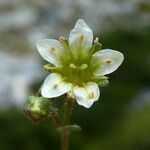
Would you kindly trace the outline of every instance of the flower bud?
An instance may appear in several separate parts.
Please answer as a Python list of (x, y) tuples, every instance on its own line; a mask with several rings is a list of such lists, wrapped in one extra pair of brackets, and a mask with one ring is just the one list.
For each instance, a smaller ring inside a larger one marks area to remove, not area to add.
[(23, 110), (28, 119), (29, 119), (33, 122), (35, 123), (39, 123), (43, 121), (48, 117), (49, 107), (50, 102), (46, 99), (47, 98), (41, 97), (29, 96), (26, 101), (24, 108), (24, 110)]

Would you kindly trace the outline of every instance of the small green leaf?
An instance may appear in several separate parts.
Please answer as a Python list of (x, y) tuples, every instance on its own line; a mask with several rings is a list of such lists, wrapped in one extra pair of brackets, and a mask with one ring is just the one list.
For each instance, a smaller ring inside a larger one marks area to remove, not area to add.
[(95, 82), (101, 87), (107, 86), (109, 84), (108, 77), (104, 76), (99, 76), (101, 77), (97, 77), (93, 78), (94, 83)]
[(59, 133), (60, 132), (67, 131), (73, 132), (71, 131), (81, 131), (81, 127), (75, 124), (73, 125), (67, 125), (63, 127), (58, 128)]
[(59, 40), (64, 46), (65, 48), (66, 46), (69, 47), (69, 43), (68, 39), (64, 38), (65, 37), (60, 37)]

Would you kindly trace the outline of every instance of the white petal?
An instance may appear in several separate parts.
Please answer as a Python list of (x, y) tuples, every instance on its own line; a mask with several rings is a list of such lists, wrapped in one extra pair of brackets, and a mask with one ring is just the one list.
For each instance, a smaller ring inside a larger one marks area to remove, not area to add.
[(63, 79), (60, 74), (55, 73), (51, 73), (45, 80), (42, 87), (41, 91), (41, 95), (44, 97), (49, 98), (57, 97), (64, 94), (65, 93), (69, 92), (70, 91), (72, 86), (71, 83), (67, 83), (63, 81)]
[(41, 40), (36, 43), (37, 48), (42, 57), (47, 61), (55, 65), (56, 66), (60, 66), (59, 58), (63, 48), (59, 41), (52, 39), (43, 39), (45, 40)]
[(96, 83), (92, 82), (88, 82), (86, 86), (87, 87), (82, 87), (76, 86), (73, 88), (73, 92), (74, 94), (78, 104), (83, 106), (87, 108), (90, 108), (94, 102), (98, 100), (100, 95), (100, 91), (98, 85)]
[(81, 45), (81, 38), (82, 40), (82, 46), (85, 48), (90, 48), (92, 45), (93, 37), (93, 33), (91, 29), (89, 27), (84, 21), (85, 20), (80, 19), (76, 22), (75, 26), (70, 33), (69, 40), (70, 45), (72, 45), (74, 47), (78, 47), (79, 45), (80, 43)]
[(105, 49), (100, 51), (99, 51), (95, 53), (92, 57), (92, 62), (90, 62), (94, 64), (93, 65), (97, 63), (99, 63), (98, 67), (99, 67), (95, 72), (94, 74), (97, 76), (105, 75), (113, 72), (120, 66), (124, 59), (124, 57), (122, 53), (121, 52), (109, 49)]

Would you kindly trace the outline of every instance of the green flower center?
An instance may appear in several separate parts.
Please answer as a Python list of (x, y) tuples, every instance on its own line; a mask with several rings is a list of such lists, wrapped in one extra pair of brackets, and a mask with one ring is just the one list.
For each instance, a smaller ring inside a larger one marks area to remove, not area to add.
[(61, 69), (57, 72), (61, 74), (64, 79), (65, 77), (65, 81), (70, 82), (76, 85), (80, 85), (89, 82), (87, 81), (91, 81), (91, 79), (94, 75), (93, 76), (93, 71), (90, 63), (90, 59), (89, 58), (84, 56), (84, 54), (83, 54), (81, 55), (79, 56), (81, 57), (73, 58), (72, 57), (72, 56), (67, 57), (67, 55), (64, 55), (62, 63), (61, 63), (63, 67), (61, 68), (59, 68)]
[(89, 66), (87, 64), (83, 64), (79, 66), (77, 66), (73, 63), (71, 63), (70, 66), (64, 67), (63, 68), (61, 72), (60, 73), (64, 78), (65, 76), (65, 80), (67, 81), (75, 84), (78, 85), (85, 83), (88, 83), (86, 82), (91, 81), (91, 78), (93, 75), (92, 71), (91, 71)]
[(59, 55), (59, 58), (58, 58), (61, 65), (61, 67), (57, 67), (45, 66), (46, 70), (49, 70), (54, 73), (59, 73), (63, 77), (63, 81), (69, 82), (75, 85), (77, 85), (82, 86), (88, 82), (95, 82), (99, 84), (99, 81), (102, 82), (105, 80), (107, 80), (107, 78), (103, 76), (101, 77), (95, 77), (94, 72), (98, 69), (99, 65), (99, 63), (97, 62), (91, 63), (92, 55), (93, 54), (95, 49), (91, 49), (93, 48), (92, 46), (90, 49), (86, 49), (81, 45), (78, 47), (74, 48), (69, 46), (68, 41), (65, 41), (67, 39), (63, 39), (64, 41), (61, 41), (64, 47), (64, 48), (63, 52)]

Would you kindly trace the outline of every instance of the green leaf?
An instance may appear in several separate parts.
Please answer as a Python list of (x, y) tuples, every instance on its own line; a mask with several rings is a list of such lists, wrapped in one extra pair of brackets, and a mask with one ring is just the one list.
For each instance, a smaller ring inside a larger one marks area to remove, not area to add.
[(94, 83), (95, 82), (101, 87), (107, 86), (109, 84), (108, 77), (104, 76), (99, 76), (101, 77), (97, 77), (93, 78)]
[(60, 132), (69, 131), (71, 132), (74, 131), (81, 131), (81, 127), (75, 124), (73, 125), (67, 125), (63, 127), (58, 128), (59, 133)]

